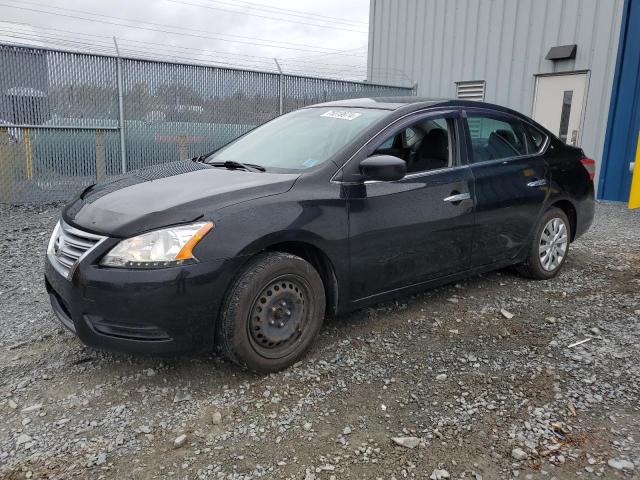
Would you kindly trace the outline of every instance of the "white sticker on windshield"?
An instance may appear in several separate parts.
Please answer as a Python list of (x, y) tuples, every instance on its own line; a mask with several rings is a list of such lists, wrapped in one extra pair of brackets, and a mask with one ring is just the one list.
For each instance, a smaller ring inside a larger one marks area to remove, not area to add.
[(345, 111), (338, 111), (330, 110), (321, 115), (323, 117), (335, 118), (339, 119), (348, 120), (352, 120), (356, 118), (362, 114), (353, 112)]

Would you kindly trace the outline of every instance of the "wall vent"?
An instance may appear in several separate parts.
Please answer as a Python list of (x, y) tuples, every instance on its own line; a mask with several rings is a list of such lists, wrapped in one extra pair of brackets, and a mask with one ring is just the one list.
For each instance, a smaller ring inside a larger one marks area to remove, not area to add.
[(456, 82), (456, 97), (459, 99), (477, 101), (483, 101), (485, 96), (485, 81), (463, 81), (459, 82)]

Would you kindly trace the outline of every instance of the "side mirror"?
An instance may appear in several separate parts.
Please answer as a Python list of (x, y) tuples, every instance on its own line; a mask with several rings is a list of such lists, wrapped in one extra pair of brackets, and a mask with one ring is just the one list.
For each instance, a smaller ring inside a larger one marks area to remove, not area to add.
[(361, 174), (368, 180), (389, 181), (401, 180), (407, 173), (407, 166), (405, 161), (397, 157), (389, 155), (376, 155), (364, 159), (359, 165)]

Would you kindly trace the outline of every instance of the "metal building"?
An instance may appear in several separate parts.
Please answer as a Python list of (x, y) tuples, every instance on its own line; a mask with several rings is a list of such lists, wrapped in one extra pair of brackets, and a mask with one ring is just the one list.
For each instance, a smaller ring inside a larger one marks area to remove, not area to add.
[(632, 165), (634, 161), (640, 126), (640, 0), (371, 0), (368, 63), (368, 80), (378, 82), (391, 77), (409, 79), (416, 83), (418, 95), (428, 97), (453, 97), (483, 100), (507, 106), (533, 117), (567, 142), (582, 147), (598, 164), (598, 197), (626, 201), (629, 197)]

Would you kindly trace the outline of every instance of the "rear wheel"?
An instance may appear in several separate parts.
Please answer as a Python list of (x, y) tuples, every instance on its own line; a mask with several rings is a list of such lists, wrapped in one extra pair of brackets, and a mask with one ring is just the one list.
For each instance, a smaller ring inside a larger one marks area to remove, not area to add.
[(318, 333), (324, 317), (325, 303), (324, 287), (318, 272), (302, 258), (282, 252), (270, 252), (259, 255), (246, 266), (231, 286), (226, 296), (219, 324), (218, 341), (225, 356), (234, 363), (254, 371), (263, 373), (278, 371), (296, 362), (307, 350)]
[(561, 209), (553, 207), (542, 216), (535, 230), (527, 259), (519, 267), (519, 271), (526, 276), (536, 279), (548, 279), (556, 276), (566, 260), (569, 250), (569, 245), (571, 236), (570, 223), (566, 215)]

